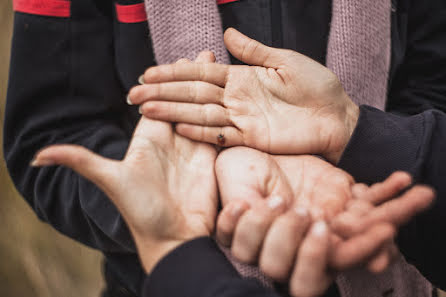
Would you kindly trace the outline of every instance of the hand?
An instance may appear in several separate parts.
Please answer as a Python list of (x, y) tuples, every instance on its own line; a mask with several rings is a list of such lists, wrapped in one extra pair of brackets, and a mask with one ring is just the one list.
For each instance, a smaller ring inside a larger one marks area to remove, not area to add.
[[(337, 216), (331, 223), (331, 229), (342, 237), (346, 238), (355, 234), (359, 234), (379, 222), (386, 222), (392, 225), (396, 229), (406, 223), (418, 214), (430, 207), (435, 197), (433, 190), (426, 186), (417, 185), (404, 193), (400, 194), (402, 190), (406, 189), (412, 182), (411, 178), (407, 173), (401, 172), (396, 172), (383, 182), (375, 184), (370, 187), (363, 184), (355, 184), (352, 189), (354, 199), (350, 201), (346, 211)], [(371, 272), (378, 273), (383, 271), (391, 262), (394, 257), (399, 251), (393, 241), (392, 241), (377, 254), (374, 259), (368, 263), (368, 268)], [(338, 260), (343, 258), (339, 257)]]
[[(299, 190), (293, 190), (286, 181), (293, 177), (292, 172), (306, 172), (303, 177), (316, 176), (317, 171), (323, 173), (319, 181), (331, 180), (336, 181), (326, 188), (327, 192), (335, 191), (342, 193), (346, 183), (349, 188), (353, 181), (349, 175), (316, 158), (309, 157), (307, 161), (315, 159), (314, 166), (309, 162), (306, 167), (299, 169), (298, 163), (291, 160), (298, 157), (271, 156), (251, 149), (239, 147), (224, 151), (217, 159), (216, 170), (224, 208), (219, 216), (217, 224), (217, 238), (222, 245), (232, 246), (233, 255), (243, 262), (254, 263), (258, 261), (259, 266), (264, 273), (277, 281), (290, 281), (294, 291), (326, 289), (322, 284), (329, 284), (332, 277), (325, 271), (328, 267), (333, 271), (341, 271), (365, 264), (370, 272), (381, 272), (389, 265), (396, 250), (392, 240), (399, 225), (424, 209), (432, 202), (432, 190), (418, 187), (395, 200), (387, 202), (412, 182), (409, 176), (403, 173), (396, 173), (384, 182), (372, 186), (366, 197), (360, 191), (365, 185), (355, 184), (352, 188), (354, 199), (346, 201), (345, 209), (332, 220), (333, 232), (330, 236), (330, 252), (324, 270), (317, 272), (317, 266), (308, 266), (304, 271), (310, 270), (318, 279), (304, 280), (308, 273), (295, 274), (300, 262), (294, 260), (306, 239), (308, 228), (312, 220), (305, 208), (297, 206), (294, 196)], [(282, 159), (282, 169), (275, 160), (277, 158)], [(310, 182), (306, 182), (307, 186), (300, 189), (311, 189)], [(323, 183), (316, 187), (325, 189)], [(276, 197), (285, 197), (282, 201)], [(283, 176), (288, 176), (285, 182)], [(349, 219), (353, 215), (354, 221)]]
[[(245, 147), (227, 149), (219, 155), (216, 164), (216, 170), (223, 209), (218, 218), (217, 227), (217, 240), (225, 246), (231, 246), (233, 255), (242, 262), (257, 263), (264, 273), (277, 281), (287, 281), (293, 270), (296, 253), (303, 241), (310, 225), (315, 221), (322, 219), (330, 220), (344, 209), (351, 198), (350, 190), (354, 180), (345, 172), (316, 157), (308, 156), (273, 156)], [(357, 249), (349, 254), (339, 252), (333, 253), (329, 263), (335, 263), (334, 269), (349, 267), (368, 261), (371, 256), (393, 237), (393, 228), (378, 223), (343, 241), (338, 250), (345, 248), (349, 250)]]
[(142, 117), (136, 129), (124, 160), (118, 161), (103, 158), (81, 147), (73, 145), (55, 145), (40, 151), (35, 157), (33, 166), (64, 165), (71, 168), (96, 184), (115, 204), (125, 219), (134, 238), (145, 270), (149, 273), (156, 263), (171, 250), (184, 242), (200, 236), (208, 236), (213, 232), (218, 202), (214, 166), (216, 155), (215, 149), (208, 144), (196, 143), (174, 133), (170, 124), (152, 120)]
[[(213, 231), (218, 201), (214, 168), (216, 152), (211, 146), (193, 142), (174, 133), (170, 124), (147, 119), (142, 117), (136, 129), (125, 158), (121, 161), (114, 161), (103, 158), (81, 147), (72, 145), (55, 145), (40, 151), (35, 157), (32, 166), (66, 165), (93, 182), (107, 194), (124, 217), (134, 238), (145, 270), (149, 272), (162, 257), (181, 243), (196, 237), (207, 236)], [(216, 60), (211, 52), (202, 52), (194, 62), (199, 63), (211, 63)], [(181, 59), (177, 63), (193, 63), (186, 59)]]
[(225, 43), (229, 51), (241, 61), (254, 66), (233, 66), (214, 64), (188, 64), (164, 65), (148, 69), (143, 77), (149, 84), (133, 88), (129, 94), (132, 104), (143, 104), (140, 110), (146, 117), (179, 123), (176, 128), (178, 133), (194, 140), (218, 144), (222, 146), (246, 146), (276, 154), (319, 154), (333, 162), (337, 162), (351, 136), (359, 114), (359, 109), (348, 97), (336, 76), (328, 69), (307, 57), (292, 51), (267, 47), (245, 36), (233, 29), (228, 29), (225, 34)]

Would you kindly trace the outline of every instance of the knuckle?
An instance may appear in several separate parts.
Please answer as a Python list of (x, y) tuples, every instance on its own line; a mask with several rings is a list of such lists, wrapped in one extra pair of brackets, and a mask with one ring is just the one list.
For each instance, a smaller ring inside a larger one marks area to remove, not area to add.
[(154, 80), (156, 80), (160, 77), (161, 73), (159, 69), (159, 67), (149, 67), (144, 74), (144, 81), (146, 82), (150, 82)]
[(221, 217), (218, 222), (217, 225), (217, 231), (221, 234), (225, 236), (231, 235), (233, 233), (234, 229), (231, 223), (229, 222), (227, 217)]
[(248, 55), (249, 56), (253, 55), (257, 50), (259, 46), (259, 43), (252, 39), (251, 40), (250, 39), (246, 45), (245, 50), (243, 53)]
[(188, 93), (189, 101), (192, 103), (196, 103), (198, 100), (200, 86), (200, 82), (196, 81), (192, 82), (194, 83), (188, 84)]
[(234, 248), (232, 253), (235, 258), (241, 262), (244, 263), (250, 264), (255, 262), (256, 257), (256, 253), (251, 249), (238, 245), (238, 248)]
[(147, 100), (151, 100), (160, 98), (162, 85), (158, 84), (153, 84), (151, 85), (146, 85), (144, 86), (146, 91), (145, 94), (145, 96)]
[(196, 83), (195, 81), (195, 98), (197, 102), (198, 103), (202, 102), (207, 103), (205, 102), (209, 99), (207, 98), (212, 98), (212, 90), (210, 86), (206, 83), (197, 81)]
[(308, 262), (315, 262), (319, 260), (323, 255), (320, 250), (313, 245), (311, 247), (307, 245), (308, 246), (303, 246), (301, 247), (301, 251), (298, 252), (303, 255), (304, 255)]
[(251, 230), (260, 229), (264, 227), (267, 223), (267, 217), (262, 215), (258, 212), (251, 212), (251, 214), (247, 217), (246, 222), (247, 225), (249, 225)]
[(161, 105), (154, 102), (148, 102), (141, 106), (141, 109), (144, 114), (157, 114), (161, 112), (162, 108), (162, 106)]
[(211, 121), (217, 119), (219, 114), (221, 110), (220, 110), (219, 106), (218, 106), (214, 104), (205, 104), (203, 110), (203, 120), (206, 125), (209, 125), (213, 122)]
[(288, 270), (284, 265), (280, 265), (275, 259), (264, 259), (262, 258), (259, 264), (259, 267), (262, 272), (269, 277), (275, 280), (280, 281), (286, 279), (288, 275)]

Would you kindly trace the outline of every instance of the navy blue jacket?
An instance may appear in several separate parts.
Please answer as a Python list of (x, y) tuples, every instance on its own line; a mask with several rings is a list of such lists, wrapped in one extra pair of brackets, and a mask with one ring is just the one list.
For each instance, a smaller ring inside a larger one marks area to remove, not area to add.
[[(142, 0), (101, 1), (97, 0), (77, 0), (71, 2), (69, 17), (53, 17), (21, 12), (15, 14), (10, 73), (4, 128), (4, 154), (10, 174), (17, 188), (39, 217), (64, 234), (85, 244), (103, 251), (111, 268), (132, 292), (139, 292), (144, 275), (135, 253), (135, 248), (127, 227), (116, 209), (104, 194), (91, 183), (66, 168), (56, 167), (38, 169), (29, 167), (29, 162), (38, 149), (54, 143), (73, 143), (81, 145), (109, 158), (120, 159), (124, 156), (132, 133), (139, 116), (135, 107), (128, 106), (125, 101), (126, 94), (146, 68), (155, 64), (146, 22), (122, 23), (117, 20), (115, 5), (131, 5)], [(446, 234), (445, 224), (440, 221), (440, 211), (444, 209), (443, 156), (439, 153), (446, 150), (432, 148), (443, 132), (434, 132), (433, 128), (443, 125), (437, 122), (438, 113), (430, 111), (412, 118), (381, 113), (362, 107), (360, 122), (351, 143), (340, 164), (359, 181), (376, 182), (384, 179), (392, 170), (405, 169), (417, 176), (419, 181), (433, 185), (439, 193), (438, 208), (408, 226), (401, 234), (401, 249), (418, 267), (438, 285), (446, 287), (445, 282), (438, 273), (440, 265), (446, 267), (440, 251), (446, 249), (440, 234)], [(429, 109), (446, 110), (446, 0), (400, 0), (393, 1), (392, 24), (392, 59), (389, 89), (388, 110), (399, 115), (417, 114)], [(268, 45), (293, 49), (324, 63), (330, 16), (330, 0), (299, 1), (289, 0), (241, 0), (219, 6), (225, 27), (233, 26), (242, 32)], [(414, 238), (425, 244), (417, 247)]]

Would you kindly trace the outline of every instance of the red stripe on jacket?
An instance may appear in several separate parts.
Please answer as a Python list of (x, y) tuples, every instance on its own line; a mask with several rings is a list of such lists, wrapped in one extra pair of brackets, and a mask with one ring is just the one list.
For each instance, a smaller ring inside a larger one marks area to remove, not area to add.
[(138, 3), (140, 4), (124, 5), (116, 4), (116, 12), (118, 21), (122, 23), (135, 23), (147, 21), (147, 17), (144, 3)]
[[(126, 5), (116, 4), (116, 12), (118, 21), (122, 23), (135, 23), (147, 21), (147, 17), (144, 3), (137, 3), (139, 4)], [(239, 1), (240, 0), (217, 0), (218, 5)]]
[(61, 17), (65, 18), (70, 17), (71, 13), (71, 2), (64, 0), (13, 0), (13, 7), (14, 11), (19, 12), (30, 14), (46, 16), (57, 17)]
[(233, 2), (240, 1), (238, 0), (217, 0), (217, 4), (219, 5), (228, 3)]

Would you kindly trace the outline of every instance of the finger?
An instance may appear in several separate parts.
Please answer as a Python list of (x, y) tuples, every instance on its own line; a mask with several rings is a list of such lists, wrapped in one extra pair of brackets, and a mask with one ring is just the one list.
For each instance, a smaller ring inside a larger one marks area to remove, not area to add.
[(278, 49), (266, 46), (259, 42), (246, 36), (233, 28), (230, 28), (225, 31), (224, 38), (225, 44), (230, 53), (239, 60), (249, 65), (263, 66), (269, 68), (277, 68), (282, 65), (289, 55), (289, 51), (281, 49)]
[(291, 295), (301, 297), (310, 297), (319, 296), (323, 294), (330, 284), (331, 280), (327, 272), (327, 267), (328, 253), (330, 245), (328, 226), (322, 221), (316, 223), (311, 227), (310, 231), (304, 240), (299, 250), (295, 264), (295, 268), (290, 279), (290, 291)]
[(36, 154), (30, 166), (36, 167), (58, 165), (62, 165), (72, 169), (73, 170), (99, 186), (102, 190), (107, 191), (118, 181), (114, 174), (116, 171), (116, 166), (118, 162), (107, 159), (96, 154), (83, 147), (76, 145), (53, 145), (42, 150)]
[(232, 123), (224, 107), (214, 104), (204, 104), (206, 105), (187, 103), (171, 102), (153, 101), (149, 101), (140, 106), (140, 113), (149, 118), (161, 121), (185, 123), (190, 124), (206, 126), (215, 126), (219, 127), (224, 126), (232, 126)]
[[(348, 238), (353, 236), (361, 231), (358, 226), (360, 225), (361, 221), (361, 217), (359, 217), (355, 214), (347, 211), (340, 214), (331, 221), (330, 224), (331, 230), (337, 235), (342, 238)], [(360, 228), (363, 228), (362, 224)]]
[(406, 223), (417, 214), (429, 208), (435, 198), (435, 194), (433, 190), (426, 186), (416, 186), (411, 189), (398, 198), (385, 203), (378, 207), (367, 216), (362, 224), (366, 226), (369, 226), (375, 222), (386, 221), (398, 226)]
[(347, 238), (361, 232), (374, 224), (382, 222), (387, 222), (397, 226), (399, 226), (407, 222), (417, 214), (427, 209), (432, 203), (435, 197), (435, 194), (431, 188), (424, 186), (416, 186), (398, 198), (392, 200), (381, 205), (370, 211), (367, 216), (359, 217), (349, 212), (345, 212), (336, 217), (331, 223), (332, 230), (341, 237)]
[(201, 52), (200, 52), (195, 61), (197, 63), (214, 63), (216, 62), (216, 58), (213, 52), (209, 51), (203, 51)]
[(233, 235), (240, 218), (249, 208), (249, 204), (244, 201), (235, 201), (223, 208), (218, 217), (216, 231), (216, 237), (218, 242), (224, 246), (231, 246)]
[(183, 123), (176, 125), (176, 131), (178, 134), (195, 141), (204, 142), (218, 145), (222, 147), (226, 147), (239, 146), (244, 145), (243, 137), (241, 132), (237, 128), (228, 126), (224, 127), (205, 127), (196, 125), (184, 124)]
[(361, 199), (366, 200), (367, 190), (368, 192), (369, 187), (365, 184), (361, 183), (357, 183), (352, 186), (352, 195), (354, 200)]
[(221, 88), (212, 84), (199, 81), (195, 81), (193, 82), (170, 82), (155, 84), (147, 84), (135, 87), (131, 89), (128, 95), (128, 99), (133, 104), (139, 105), (147, 101), (165, 101), (182, 102), (202, 104), (209, 103), (222, 104), (224, 93), (224, 89)]
[(192, 63), (192, 61), (186, 58), (182, 58), (180, 59), (176, 62), (177, 64)]
[(387, 245), (382, 248), (380, 252), (367, 263), (367, 269), (372, 273), (377, 274), (381, 273), (387, 269), (390, 264), (391, 260), (390, 251), (387, 249), (389, 249), (388, 245)]
[(283, 213), (285, 207), (283, 198), (279, 196), (273, 196), (267, 200), (265, 204), (254, 207), (248, 210), (240, 219), (236, 227), (231, 249), (233, 256), (242, 262), (251, 264), (256, 262), (259, 256), (260, 250), (264, 239), (271, 224), (276, 217)]
[(351, 200), (347, 209), (347, 211), (355, 216), (360, 217), (367, 215), (368, 213), (374, 209), (374, 207), (370, 202), (363, 200)]
[(308, 210), (304, 208), (298, 208), (289, 211), (275, 220), (268, 232), (264, 241), (259, 261), (259, 267), (269, 277), (276, 281), (285, 282), (289, 278), (293, 265), (297, 251), (300, 246), (304, 236), (311, 222)]
[(404, 189), (409, 186), (412, 182), (412, 178), (408, 173), (404, 172), (395, 172), (383, 182), (372, 185), (367, 192), (367, 200), (373, 204), (378, 205), (394, 197), (400, 193)]
[[(187, 63), (191, 63), (191, 61), (190, 60), (186, 58), (181, 58), (183, 59), (179, 59), (176, 63), (178, 64)], [(145, 74), (141, 75), (140, 75), (138, 79), (138, 83), (141, 85), (143, 85), (145, 84), (144, 75)], [(130, 101), (130, 96), (127, 97), (127, 103), (130, 105), (135, 104), (137, 103), (132, 103), (131, 99)]]
[(357, 235), (345, 241), (341, 241), (331, 250), (330, 255), (329, 263), (331, 267), (337, 270), (345, 270), (353, 267), (365, 262), (369, 258), (376, 254), (382, 246), (386, 244), (394, 238), (396, 231), (392, 225), (385, 223), (381, 223), (370, 228), (365, 232)]
[(175, 63), (177, 64), (162, 65), (149, 68), (144, 74), (144, 81), (147, 83), (156, 83), (176, 81), (201, 81), (210, 83), (221, 87), (225, 87), (228, 69), (227, 65), (212, 63)]

